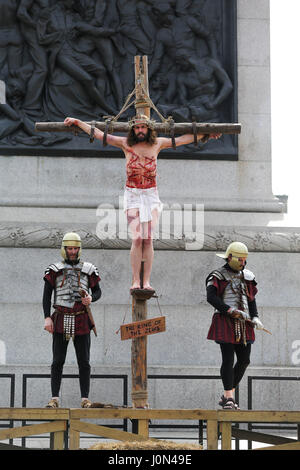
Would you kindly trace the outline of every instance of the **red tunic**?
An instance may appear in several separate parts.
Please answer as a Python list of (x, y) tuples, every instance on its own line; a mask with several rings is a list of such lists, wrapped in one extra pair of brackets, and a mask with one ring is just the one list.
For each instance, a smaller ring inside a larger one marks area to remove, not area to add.
[[(207, 339), (217, 341), (215, 342), (227, 343), (240, 344), (240, 342), (236, 341), (234, 324), (234, 320), (227, 315), (216, 312), (213, 316), (211, 325), (208, 332)], [(247, 296), (249, 301), (254, 300), (257, 292), (256, 283), (252, 281), (245, 280), (247, 287)], [(213, 279), (213, 284), (217, 289), (217, 296), (221, 297), (229, 281), (224, 280), (220, 280), (215, 277)], [(255, 336), (254, 327), (248, 322), (246, 322), (246, 341), (251, 343), (255, 341)]]
[[(56, 314), (54, 312), (51, 316), (54, 326), (54, 331), (57, 333), (64, 333), (63, 322), (63, 313), (67, 314), (81, 311), (85, 312), (75, 316), (75, 335), (79, 335), (88, 334), (93, 326), (90, 321), (85, 306), (80, 302), (75, 302), (74, 306), (71, 308), (59, 306), (54, 305), (55, 310), (62, 313)], [(56, 277), (61, 274), (61, 271), (55, 272), (51, 269), (44, 277), (51, 285), (54, 289), (55, 287)], [(92, 288), (100, 281), (100, 277), (94, 273), (89, 276), (89, 287)]]
[(157, 165), (155, 157), (143, 157), (147, 161), (143, 164), (140, 160), (142, 158), (131, 149), (127, 149), (132, 155), (129, 161), (126, 165), (126, 172), (127, 176), (126, 185), (128, 187), (134, 188), (145, 189), (156, 187), (156, 173)]

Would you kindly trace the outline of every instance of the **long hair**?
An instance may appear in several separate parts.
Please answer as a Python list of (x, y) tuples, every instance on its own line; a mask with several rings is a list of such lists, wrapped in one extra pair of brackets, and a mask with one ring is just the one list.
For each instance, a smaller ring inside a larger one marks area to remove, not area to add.
[[(127, 145), (131, 147), (139, 142), (136, 135), (135, 134), (133, 126), (128, 133), (127, 138)], [(146, 142), (152, 145), (156, 143), (157, 135), (156, 131), (150, 128), (148, 128), (148, 131), (146, 135)]]

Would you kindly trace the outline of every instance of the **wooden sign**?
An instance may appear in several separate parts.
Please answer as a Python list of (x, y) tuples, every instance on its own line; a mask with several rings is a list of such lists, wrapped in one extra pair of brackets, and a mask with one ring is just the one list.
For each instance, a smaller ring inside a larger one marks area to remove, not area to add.
[(121, 326), (121, 340), (132, 339), (142, 337), (148, 335), (155, 334), (161, 332), (165, 332), (166, 328), (165, 316), (158, 317), (126, 324)]

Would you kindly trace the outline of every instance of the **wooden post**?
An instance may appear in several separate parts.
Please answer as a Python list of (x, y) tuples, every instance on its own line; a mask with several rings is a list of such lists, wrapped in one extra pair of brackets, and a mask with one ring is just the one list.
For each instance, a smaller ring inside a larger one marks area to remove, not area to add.
[(222, 439), (221, 437), (221, 446), (222, 450), (231, 450), (232, 430), (231, 426), (231, 422), (221, 422), (220, 425)]
[(144, 439), (149, 439), (149, 420), (147, 419), (139, 419), (138, 422), (138, 433), (140, 436), (146, 438)]
[[(147, 377), (147, 335), (135, 338), (132, 339), (131, 352), (132, 387), (132, 404), (134, 408), (149, 408), (148, 398)], [(134, 322), (148, 319), (147, 318), (147, 300), (154, 295), (155, 291), (145, 290), (141, 288), (132, 290), (132, 321)], [(141, 277), (143, 272), (143, 266), (144, 262), (142, 260)]]
[(147, 56), (142, 56), (142, 61), (140, 56), (135, 56), (135, 76), (136, 98), (135, 107), (137, 116), (145, 115), (150, 119), (150, 106), (146, 99), (149, 94), (148, 71), (148, 60)]
[[(148, 400), (147, 379), (147, 335), (140, 338), (132, 339), (131, 356), (132, 380), (132, 403), (134, 408), (149, 408)], [(147, 317), (147, 304), (145, 299), (137, 299), (133, 293), (132, 308), (132, 317), (133, 321), (145, 320)]]
[(69, 449), (72, 450), (78, 450), (80, 446), (80, 431), (77, 430), (75, 425), (81, 421), (77, 418), (76, 419), (72, 418), (74, 419), (70, 419), (69, 436)]
[[(132, 403), (134, 408), (149, 408), (148, 400), (147, 377), (147, 336), (132, 339), (131, 357), (132, 379)], [(146, 99), (149, 94), (148, 73), (148, 61), (147, 56), (135, 56), (135, 76), (136, 98), (135, 107), (137, 116), (145, 115), (150, 119), (150, 106)], [(133, 322), (147, 319), (147, 300), (149, 297), (149, 291), (143, 292), (144, 260), (143, 259), (141, 263), (140, 280), (140, 289), (138, 293), (133, 291), (132, 296), (132, 318)], [(155, 293), (152, 291), (151, 296)]]
[(53, 433), (53, 450), (63, 450), (64, 448), (64, 431), (58, 431)]
[(208, 419), (207, 422), (207, 450), (218, 450), (218, 421), (215, 419)]

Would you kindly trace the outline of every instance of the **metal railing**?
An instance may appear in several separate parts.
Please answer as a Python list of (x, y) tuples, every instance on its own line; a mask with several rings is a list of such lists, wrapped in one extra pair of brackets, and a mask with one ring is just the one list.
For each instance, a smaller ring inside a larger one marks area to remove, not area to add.
[[(204, 439), (204, 431), (206, 428), (206, 424), (201, 420), (199, 420), (198, 424), (170, 424), (150, 424), (149, 427), (151, 429), (194, 429), (198, 431), (197, 439), (199, 444), (203, 445)], [(147, 379), (180, 380), (220, 380), (220, 375), (180, 375), (176, 374), (174, 375), (150, 374)], [(239, 387), (237, 387), (235, 393), (235, 397), (238, 402), (239, 396)], [(184, 437), (178, 435), (177, 439), (184, 439)]]
[[(252, 410), (253, 404), (253, 382), (256, 381), (300, 381), (300, 377), (296, 376), (248, 376), (247, 390), (248, 400), (248, 410)], [(300, 425), (293, 425), (285, 426), (283, 425), (279, 426), (275, 424), (273, 425), (265, 425), (248, 423), (248, 430), (260, 429), (260, 430), (264, 429), (275, 430), (275, 431), (280, 430), (296, 431), (299, 441), (300, 439)], [(252, 449), (252, 442), (248, 440), (248, 449)]]
[[(121, 379), (123, 383), (122, 390), (122, 405), (127, 407), (128, 403), (128, 376), (125, 374), (91, 374), (91, 380), (112, 379)], [(28, 383), (28, 379), (51, 379), (51, 374), (23, 374), (22, 383), (22, 407), (26, 407), (27, 403)], [(128, 424), (126, 418), (123, 422), (122, 426), (114, 424), (108, 425), (111, 427), (121, 428), (122, 430), (127, 431)], [(62, 374), (62, 380), (69, 379), (79, 379), (79, 374)], [(68, 449), (68, 431), (66, 431), (65, 436), (65, 448)], [(22, 446), (26, 447), (26, 438), (22, 438)], [(26, 421), (22, 421), (22, 425), (26, 425)]]

